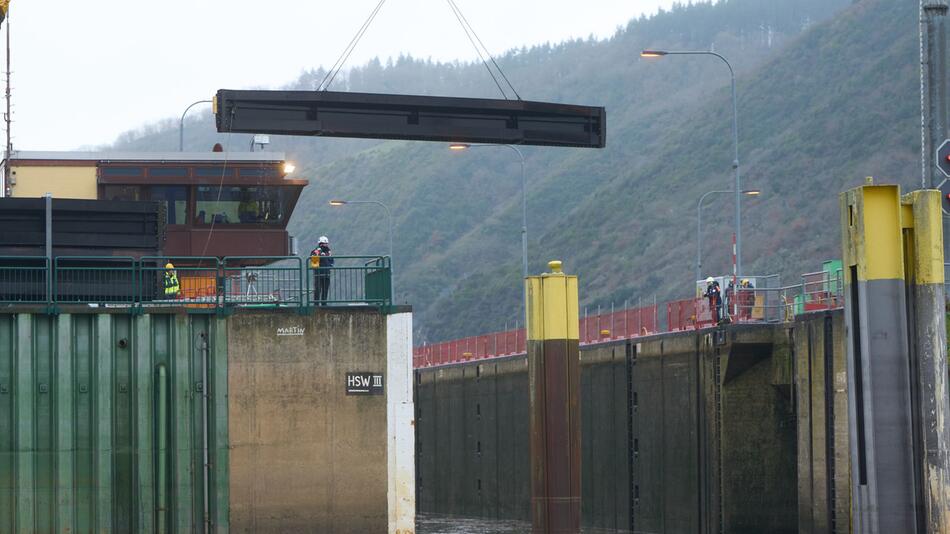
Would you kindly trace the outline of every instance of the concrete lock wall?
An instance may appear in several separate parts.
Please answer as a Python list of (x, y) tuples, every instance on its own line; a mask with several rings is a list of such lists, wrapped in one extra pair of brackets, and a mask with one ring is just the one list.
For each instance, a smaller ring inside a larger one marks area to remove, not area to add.
[[(228, 322), (230, 351), (229, 396), (230, 422), (231, 530), (242, 532), (290, 532), (319, 531), (341, 533), (389, 532), (412, 533), (414, 519), (410, 380), (411, 324), (408, 313), (387, 316), (370, 311), (318, 311), (310, 316), (286, 314), (233, 315)], [(347, 394), (347, 372), (383, 375), (382, 395)]]
[(843, 313), (815, 313), (794, 324), (789, 348), (796, 375), (795, 395), (797, 408), (798, 452), (798, 520), (801, 533), (844, 532), (850, 528), (850, 462), (848, 424), (847, 355)]
[[(584, 525), (609, 530), (644, 532), (829, 532), (827, 518), (834, 516), (838, 530), (846, 527), (848, 478), (846, 392), (837, 375), (844, 370), (843, 319), (840, 311), (806, 315), (794, 323), (778, 325), (744, 325), (716, 331), (686, 332), (582, 348), (582, 508)], [(529, 519), (527, 374), (523, 356), (416, 371), (418, 505), (420, 511), (479, 517)], [(824, 405), (825, 391), (830, 384), (833, 404)], [(828, 358), (832, 380), (826, 383), (825, 353)], [(834, 443), (826, 443), (825, 436), (834, 434)], [(829, 494), (826, 480), (833, 480)]]
[[(0, 313), (0, 532), (201, 532), (206, 521), (213, 532), (414, 532), (415, 502), (411, 382), (411, 313), (385, 315), (369, 309), (338, 311), (319, 310), (309, 316), (268, 310), (222, 317), (184, 312), (131, 315), (125, 310), (99, 311), (88, 309), (74, 313)], [(207, 341), (209, 458), (207, 517), (204, 498), (202, 344)], [(347, 372), (382, 375), (381, 395), (347, 395)]]

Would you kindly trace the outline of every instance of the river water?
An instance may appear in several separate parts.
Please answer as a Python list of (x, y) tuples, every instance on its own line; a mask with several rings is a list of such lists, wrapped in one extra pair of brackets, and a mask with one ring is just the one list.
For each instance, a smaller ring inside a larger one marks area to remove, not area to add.
[[(416, 524), (416, 534), (521, 534), (530, 532), (531, 526), (530, 522), (503, 520), (463, 518), (429, 514), (418, 514)], [(625, 531), (610, 530), (591, 528), (586, 528), (581, 530), (583, 534), (621, 534)]]

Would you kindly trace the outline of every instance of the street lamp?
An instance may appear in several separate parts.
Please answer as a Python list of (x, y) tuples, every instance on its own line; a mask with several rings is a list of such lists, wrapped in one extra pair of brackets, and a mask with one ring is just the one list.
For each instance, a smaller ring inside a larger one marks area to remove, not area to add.
[(192, 107), (199, 104), (204, 103), (212, 103), (212, 100), (199, 100), (194, 102), (187, 107), (182, 114), (180, 119), (179, 136), (179, 152), (183, 152), (183, 128), (184, 120), (185, 116)]
[(525, 158), (523, 153), (520, 149), (513, 145), (476, 144), (456, 143), (449, 144), (449, 149), (453, 151), (463, 151), (471, 148), (494, 147), (506, 147), (512, 150), (519, 156), (521, 165), (522, 199), (522, 227), (521, 231), (522, 237), (522, 253), (523, 275), (525, 279), (528, 275), (528, 256), (527, 233), (527, 212), (526, 189), (526, 181)]
[(390, 303), (394, 305), (394, 285), (393, 250), (393, 240), (394, 226), (392, 213), (389, 207), (385, 204), (379, 201), (371, 200), (345, 200), (335, 199), (329, 201), (329, 206), (340, 207), (352, 204), (356, 205), (363, 204), (372, 204), (380, 206), (386, 211), (389, 222), (389, 247), (390, 269), (393, 274), (392, 277), (393, 281), (390, 285)]
[(741, 254), (741, 218), (740, 195), (741, 190), (738, 145), (738, 119), (735, 74), (732, 66), (725, 57), (715, 52), (709, 51), (674, 51), (645, 49), (641, 53), (642, 58), (661, 58), (668, 55), (703, 55), (714, 56), (719, 59), (728, 67), (730, 74), (733, 111), (733, 126), (734, 154), (733, 167), (735, 171), (735, 182), (733, 191), (735, 191), (735, 221), (736, 243), (736, 276), (742, 273)]
[[(732, 190), (714, 190), (706, 193), (701, 196), (697, 204), (697, 246), (696, 269), (696, 281), (702, 280), (702, 245), (702, 222), (701, 209), (705, 200), (709, 195), (716, 194), (721, 194), (732, 193)], [(761, 194), (761, 190), (756, 189), (741, 191), (741, 194), (748, 196), (757, 196)]]

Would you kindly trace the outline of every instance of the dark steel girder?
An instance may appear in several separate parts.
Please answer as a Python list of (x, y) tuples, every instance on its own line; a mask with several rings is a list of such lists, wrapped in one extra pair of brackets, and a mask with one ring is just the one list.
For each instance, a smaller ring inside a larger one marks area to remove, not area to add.
[(322, 91), (223, 90), (218, 91), (215, 101), (216, 126), (219, 132), (433, 141), (440, 142), (508, 144), (593, 148), (604, 148), (606, 141), (606, 108), (529, 101)]

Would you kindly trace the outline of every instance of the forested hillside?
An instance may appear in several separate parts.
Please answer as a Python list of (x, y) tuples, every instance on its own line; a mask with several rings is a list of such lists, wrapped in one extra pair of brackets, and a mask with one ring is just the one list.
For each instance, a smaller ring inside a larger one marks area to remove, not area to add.
[[(764, 191), (760, 198), (744, 201), (744, 264), (751, 274), (781, 273), (786, 283), (840, 253), (836, 193), (868, 176), (909, 186), (919, 183), (917, 4), (895, 0), (732, 0), (684, 6), (627, 24), (609, 39), (573, 41), (508, 51), (498, 61), (523, 98), (607, 106), (608, 148), (595, 150), (524, 147), (528, 170), (529, 242), (532, 271), (541, 271), (547, 259), (562, 259), (568, 272), (580, 274), (582, 306), (687, 296), (693, 275), (696, 240), (696, 201), (706, 190), (732, 189), (730, 111), (727, 69), (714, 58), (681, 56), (652, 60), (638, 58), (642, 47), (712, 49), (729, 57), (737, 70), (743, 186)], [(495, 330), (520, 319), (520, 169), (515, 154), (502, 148), (481, 148), (452, 154), (441, 144), (274, 137), (271, 149), (286, 151), (298, 164), (298, 174), (311, 180), (290, 226), (306, 247), (320, 234), (330, 235), (338, 253), (380, 253), (388, 246), (385, 214), (370, 207), (329, 208), (329, 198), (383, 200), (393, 209), (396, 226), (397, 301), (414, 305), (417, 343)], [(341, 90), (498, 97), (498, 91), (481, 64), (442, 64), (404, 57), (355, 67), (332, 89)], [(731, 272), (732, 202), (723, 194), (705, 208), (705, 270), (707, 274)], [(115, 149), (177, 149), (177, 119), (122, 135)], [(186, 147), (202, 151), (218, 140), (233, 150), (247, 150), (248, 136), (215, 134), (208, 113), (187, 123)], [(290, 87), (313, 89), (324, 76), (320, 69), (305, 73)]]

